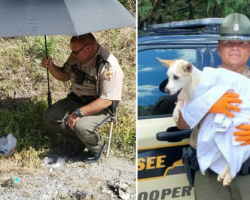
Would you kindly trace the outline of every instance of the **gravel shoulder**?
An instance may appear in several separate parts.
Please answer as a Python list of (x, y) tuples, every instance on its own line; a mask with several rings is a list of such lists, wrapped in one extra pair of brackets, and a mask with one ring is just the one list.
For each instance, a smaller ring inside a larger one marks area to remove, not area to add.
[[(127, 199), (131, 200), (136, 199), (136, 170), (135, 163), (126, 158), (119, 158), (111, 155), (106, 159), (105, 154), (99, 163), (87, 164), (80, 161), (75, 161), (66, 158), (65, 164), (60, 168), (53, 171), (50, 171), (48, 167), (43, 167), (39, 169), (35, 169), (33, 166), (29, 166), (29, 163), (22, 163), (21, 165), (9, 160), (0, 160), (0, 200), (12, 199), (13, 200), (39, 200), (80, 199), (103, 200)], [(16, 179), (18, 179), (19, 183), (12, 182)]]

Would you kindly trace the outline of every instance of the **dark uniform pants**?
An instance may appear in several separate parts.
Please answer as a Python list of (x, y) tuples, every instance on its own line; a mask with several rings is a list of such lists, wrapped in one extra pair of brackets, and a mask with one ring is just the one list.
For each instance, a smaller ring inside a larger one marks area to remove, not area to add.
[(110, 121), (111, 115), (105, 110), (95, 114), (87, 116), (82, 117), (77, 121), (73, 131), (67, 124), (67, 120), (68, 116), (78, 108), (79, 108), (87, 104), (86, 103), (75, 101), (70, 94), (66, 98), (61, 100), (52, 105), (52, 107), (47, 109), (44, 115), (44, 120), (47, 125), (54, 131), (59, 134), (63, 136), (72, 143), (76, 145), (84, 144), (92, 153), (99, 153), (104, 145), (104, 139), (97, 133), (97, 129), (102, 126), (105, 122)]
[(194, 190), (195, 196), (195, 200), (249, 200), (250, 198), (250, 175), (237, 175), (232, 181), (231, 185), (227, 187), (224, 187), (221, 182), (217, 182), (217, 174), (210, 170), (207, 170), (205, 176), (201, 174), (200, 170), (197, 170), (195, 175)]

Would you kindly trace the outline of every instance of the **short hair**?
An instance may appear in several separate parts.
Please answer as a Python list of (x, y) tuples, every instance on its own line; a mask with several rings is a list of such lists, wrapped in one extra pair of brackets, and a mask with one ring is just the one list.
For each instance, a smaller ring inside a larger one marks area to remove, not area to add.
[(82, 44), (87, 44), (85, 43), (91, 44), (96, 43), (96, 40), (93, 34), (91, 33), (86, 33), (88, 34), (84, 34), (79, 36), (73, 36), (70, 41), (71, 42), (76, 42)]

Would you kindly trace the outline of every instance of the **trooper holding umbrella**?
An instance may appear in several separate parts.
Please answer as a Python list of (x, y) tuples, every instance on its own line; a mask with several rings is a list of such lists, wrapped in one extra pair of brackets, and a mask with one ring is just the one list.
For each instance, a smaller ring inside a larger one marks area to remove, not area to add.
[[(87, 146), (90, 154), (85, 156), (85, 161), (90, 162), (97, 161), (100, 157), (104, 149), (105, 145), (103, 138), (97, 134), (97, 128), (110, 119), (114, 109), (108, 109), (108, 107), (113, 108), (117, 102), (121, 97), (121, 89), (123, 73), (115, 57), (97, 43), (91, 32), (124, 27), (135, 26), (135, 19), (122, 5), (118, 0), (97, 0), (87, 1), (77, 0), (73, 1), (67, 0), (64, 1), (54, 0), (32, 1), (30, 0), (0, 0), (0, 37), (32, 36), (43, 35), (69, 35), (73, 36), (70, 42), (72, 52), (68, 59), (62, 68), (56, 66), (50, 58), (43, 59), (42, 66), (47, 68), (56, 79), (63, 81), (71, 80), (72, 84), (72, 93), (65, 99), (59, 101), (46, 111), (45, 116), (46, 123), (55, 131), (61, 134), (71, 141), (76, 145), (80, 143)], [(51, 101), (48, 81), (48, 101), (49, 107)]]
[(64, 82), (70, 80), (72, 84), (72, 92), (65, 98), (53, 104), (51, 108), (48, 108), (44, 115), (45, 123), (54, 131), (60, 134), (70, 141), (75, 145), (79, 146), (83, 143), (89, 150), (88, 154), (84, 155), (84, 161), (89, 162), (95, 162), (100, 158), (106, 146), (104, 139), (97, 133), (97, 129), (105, 123), (105, 122), (110, 121), (115, 112), (110, 106), (116, 104), (121, 98), (123, 73), (116, 58), (99, 44), (91, 33), (87, 33), (78, 37), (72, 37), (70, 41), (70, 45), (72, 52), (63, 67), (56, 66), (50, 58), (42, 58), (42, 65), (45, 69), (48, 66), (50, 72), (54, 78)]

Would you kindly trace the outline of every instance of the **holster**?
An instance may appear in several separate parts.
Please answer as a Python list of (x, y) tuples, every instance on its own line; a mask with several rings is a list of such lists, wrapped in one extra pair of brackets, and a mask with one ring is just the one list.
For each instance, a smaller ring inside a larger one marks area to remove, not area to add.
[(182, 161), (183, 159), (184, 168), (187, 176), (188, 182), (189, 180), (189, 185), (192, 187), (194, 187), (194, 185), (195, 171), (199, 169), (198, 161), (197, 159), (196, 150), (190, 146), (189, 147), (183, 148)]
[(109, 109), (110, 114), (114, 116), (115, 115), (116, 115), (117, 108), (119, 103), (119, 101), (112, 101), (112, 103), (109, 107), (108, 109)]

